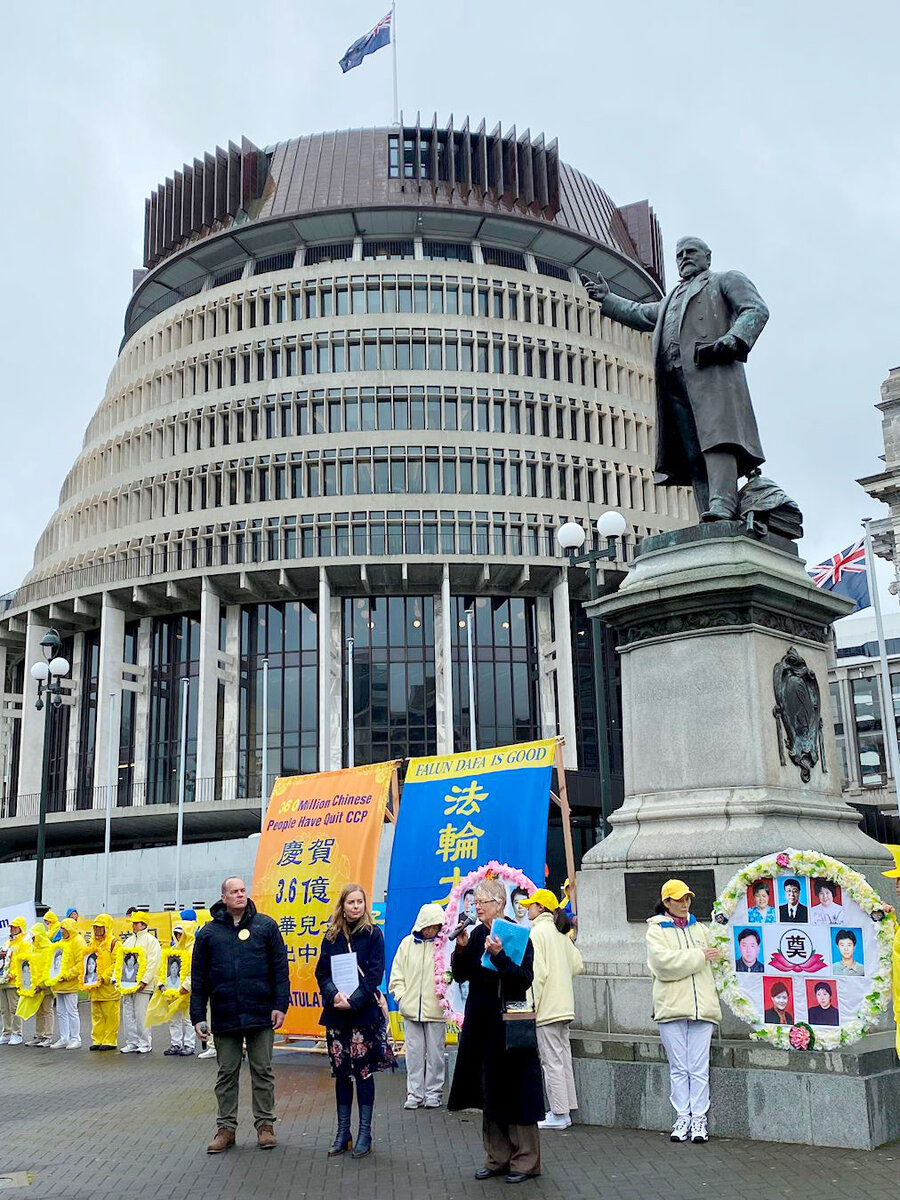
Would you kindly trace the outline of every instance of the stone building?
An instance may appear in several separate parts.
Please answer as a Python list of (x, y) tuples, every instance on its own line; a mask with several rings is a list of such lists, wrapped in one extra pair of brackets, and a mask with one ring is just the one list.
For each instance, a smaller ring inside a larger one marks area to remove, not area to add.
[[(260, 150), (247, 140), (193, 160), (155, 189), (146, 202), (144, 256), (127, 309), (120, 353), (35, 554), (33, 569), (0, 613), (0, 664), (4, 677), (0, 834), (5, 859), (32, 853), (42, 773), (43, 714), (36, 711), (30, 669), (48, 627), (59, 630), (72, 666), (67, 703), (52, 718), (48, 768), (50, 853), (96, 851), (110, 788), (116, 848), (170, 845), (179, 781), (183, 696), (187, 694), (186, 838), (200, 842), (246, 836), (257, 824), (262, 781), (263, 676), (268, 678), (268, 775), (325, 770), (347, 763), (347, 658), (352, 637), (355, 762), (451, 751), (468, 745), (466, 610), (473, 609), (478, 742), (487, 746), (562, 732), (569, 767), (596, 771), (598, 747), (584, 569), (568, 565), (554, 538), (559, 525), (574, 518), (590, 530), (602, 510), (615, 507), (628, 520), (622, 555), (642, 537), (691, 520), (688, 491), (658, 489), (652, 478), (653, 386), (650, 338), (603, 319), (580, 285), (578, 270), (600, 271), (622, 296), (655, 300), (664, 288), (660, 228), (647, 202), (617, 207), (597, 184), (560, 159), (556, 141), (434, 121), (429, 125), (349, 130), (295, 138)], [(612, 704), (606, 738), (620, 776), (615, 700), (615, 656), (607, 642), (604, 655)], [(608, 567), (600, 586), (613, 587), (622, 562)]]

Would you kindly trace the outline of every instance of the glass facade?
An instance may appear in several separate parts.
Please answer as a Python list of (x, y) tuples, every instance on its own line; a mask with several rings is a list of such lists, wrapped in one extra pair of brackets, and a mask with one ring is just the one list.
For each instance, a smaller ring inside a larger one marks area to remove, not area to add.
[(80, 711), (78, 749), (78, 761), (76, 773), (76, 808), (81, 810), (93, 807), (94, 774), (97, 721), (100, 645), (100, 631), (96, 630), (84, 634), (82, 645), (82, 665), (79, 704)]
[[(576, 727), (578, 732), (579, 766), (585, 771), (598, 772), (600, 768), (597, 735), (597, 706), (591, 619), (587, 617), (582, 604), (575, 601), (570, 610), (574, 680)], [(614, 631), (602, 624), (603, 671), (605, 686), (608, 723), (606, 733), (614, 805), (618, 807), (624, 795), (624, 780), (621, 713), (621, 667)]]
[(479, 748), (505, 745), (540, 737), (539, 669), (535, 602), (533, 598), (484, 596), (471, 597), (455, 596), (452, 601), (451, 646), (453, 669), (454, 744), (458, 750), (469, 747), (469, 701), (466, 610), (473, 607), (473, 653), (475, 674), (476, 734)]
[(347, 762), (347, 703), (348, 637), (353, 637), (353, 722), (356, 765), (437, 752), (434, 608), (432, 596), (410, 597), (347, 598), (343, 602), (343, 651), (344, 761)]
[(238, 795), (252, 797), (261, 795), (264, 660), (268, 659), (268, 789), (277, 776), (313, 772), (318, 769), (318, 695), (317, 606), (308, 600), (244, 606), (241, 611), (238, 773)]
[[(134, 803), (135, 739), (136, 731), (137, 696), (134, 691), (123, 688), (121, 694), (121, 703), (116, 806), (127, 807)], [(138, 660), (138, 640), (139, 622), (134, 621), (126, 623), (123, 641), (123, 663), (127, 665), (136, 665)]]
[(189, 678), (186, 750), (185, 798), (189, 801), (194, 800), (196, 785), (197, 724), (197, 681), (199, 673), (200, 622), (198, 615), (153, 617), (151, 639), (150, 700), (146, 804), (177, 804), (181, 753), (183, 678)]

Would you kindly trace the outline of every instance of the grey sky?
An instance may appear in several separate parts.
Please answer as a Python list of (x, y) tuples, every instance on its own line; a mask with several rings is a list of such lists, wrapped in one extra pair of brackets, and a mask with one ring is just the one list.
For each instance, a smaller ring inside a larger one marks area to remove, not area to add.
[[(766, 0), (753, 3), (650, 0), (628, 5), (569, 0), (551, 7), (529, 0), (444, 5), (399, 0), (400, 99), (405, 114), (469, 116), (559, 138), (561, 156), (597, 180), (619, 204), (648, 197), (661, 219), (671, 284), (675, 237), (696, 232), (713, 246), (713, 268), (738, 267), (755, 281), (773, 314), (751, 358), (750, 379), (770, 474), (801, 502), (807, 531), (802, 550), (812, 563), (856, 540), (861, 515), (883, 515), (853, 480), (880, 467), (879, 383), (900, 359), (896, 296), (900, 221), (900, 89), (895, 54), (900, 28), (897, 4)], [(391, 54), (384, 49), (343, 77), (337, 60), (388, 8), (390, 0), (242, 1), (157, 0), (153, 5), (51, 1), (4, 9), (7, 52), (2, 87), (5, 163), (2, 235), (4, 466), (0, 484), (0, 592), (19, 584), (116, 359), (133, 268), (141, 264), (144, 196), (183, 162), (245, 133), (260, 146), (310, 131), (391, 122)]]

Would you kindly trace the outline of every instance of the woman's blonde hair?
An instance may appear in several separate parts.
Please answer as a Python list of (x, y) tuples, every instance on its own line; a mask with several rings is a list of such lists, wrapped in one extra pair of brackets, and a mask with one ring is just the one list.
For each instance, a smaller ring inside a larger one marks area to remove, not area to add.
[(476, 898), (480, 895), (482, 898), (501, 903), (505, 906), (507, 898), (506, 889), (502, 882), (498, 879), (483, 879), (477, 883), (473, 893)]
[(374, 921), (369, 906), (369, 900), (365, 889), (359, 884), (352, 881), (343, 886), (334, 910), (331, 914), (325, 936), (327, 940), (332, 941), (336, 940), (338, 934), (342, 933), (349, 946), (351, 934), (351, 928), (344, 913), (344, 905), (348, 897), (355, 892), (360, 892), (364, 899), (364, 908), (362, 916), (352, 927), (352, 932), (357, 933), (374, 928)]

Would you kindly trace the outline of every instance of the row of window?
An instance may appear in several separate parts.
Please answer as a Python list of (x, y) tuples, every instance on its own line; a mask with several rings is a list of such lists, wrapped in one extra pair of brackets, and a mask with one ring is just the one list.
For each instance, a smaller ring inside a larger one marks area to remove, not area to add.
[(205, 465), (146, 479), (75, 510), (58, 520), (54, 528), (61, 549), (93, 535), (182, 514), (196, 514), (224, 507), (333, 496), (428, 494), (445, 495), (510, 496), (593, 503), (651, 513), (668, 502), (664, 489), (655, 488), (650, 473), (628, 466), (536, 452), (465, 447), (424, 447), (420, 445), (297, 452)]
[(106, 483), (111, 476), (166, 457), (258, 441), (321, 434), (420, 430), (474, 432), (546, 437), (577, 442), (580, 447), (601, 446), (647, 454), (650, 446), (650, 417), (617, 407), (599, 408), (590, 401), (528, 391), (478, 388), (384, 387), (334, 388), (273, 394), (174, 415), (130, 433), (80, 459), (67, 476), (60, 494), (61, 505), (90, 484)]
[[(211, 301), (180, 316), (130, 347), (117, 368), (129, 372), (142, 368), (157, 357), (217, 337), (273, 325), (353, 314), (448, 314), (522, 321), (595, 336), (599, 334), (599, 312), (579, 297), (516, 280), (501, 280), (458, 275), (393, 274), (347, 275), (292, 282)], [(524, 261), (507, 264), (524, 269)]]

